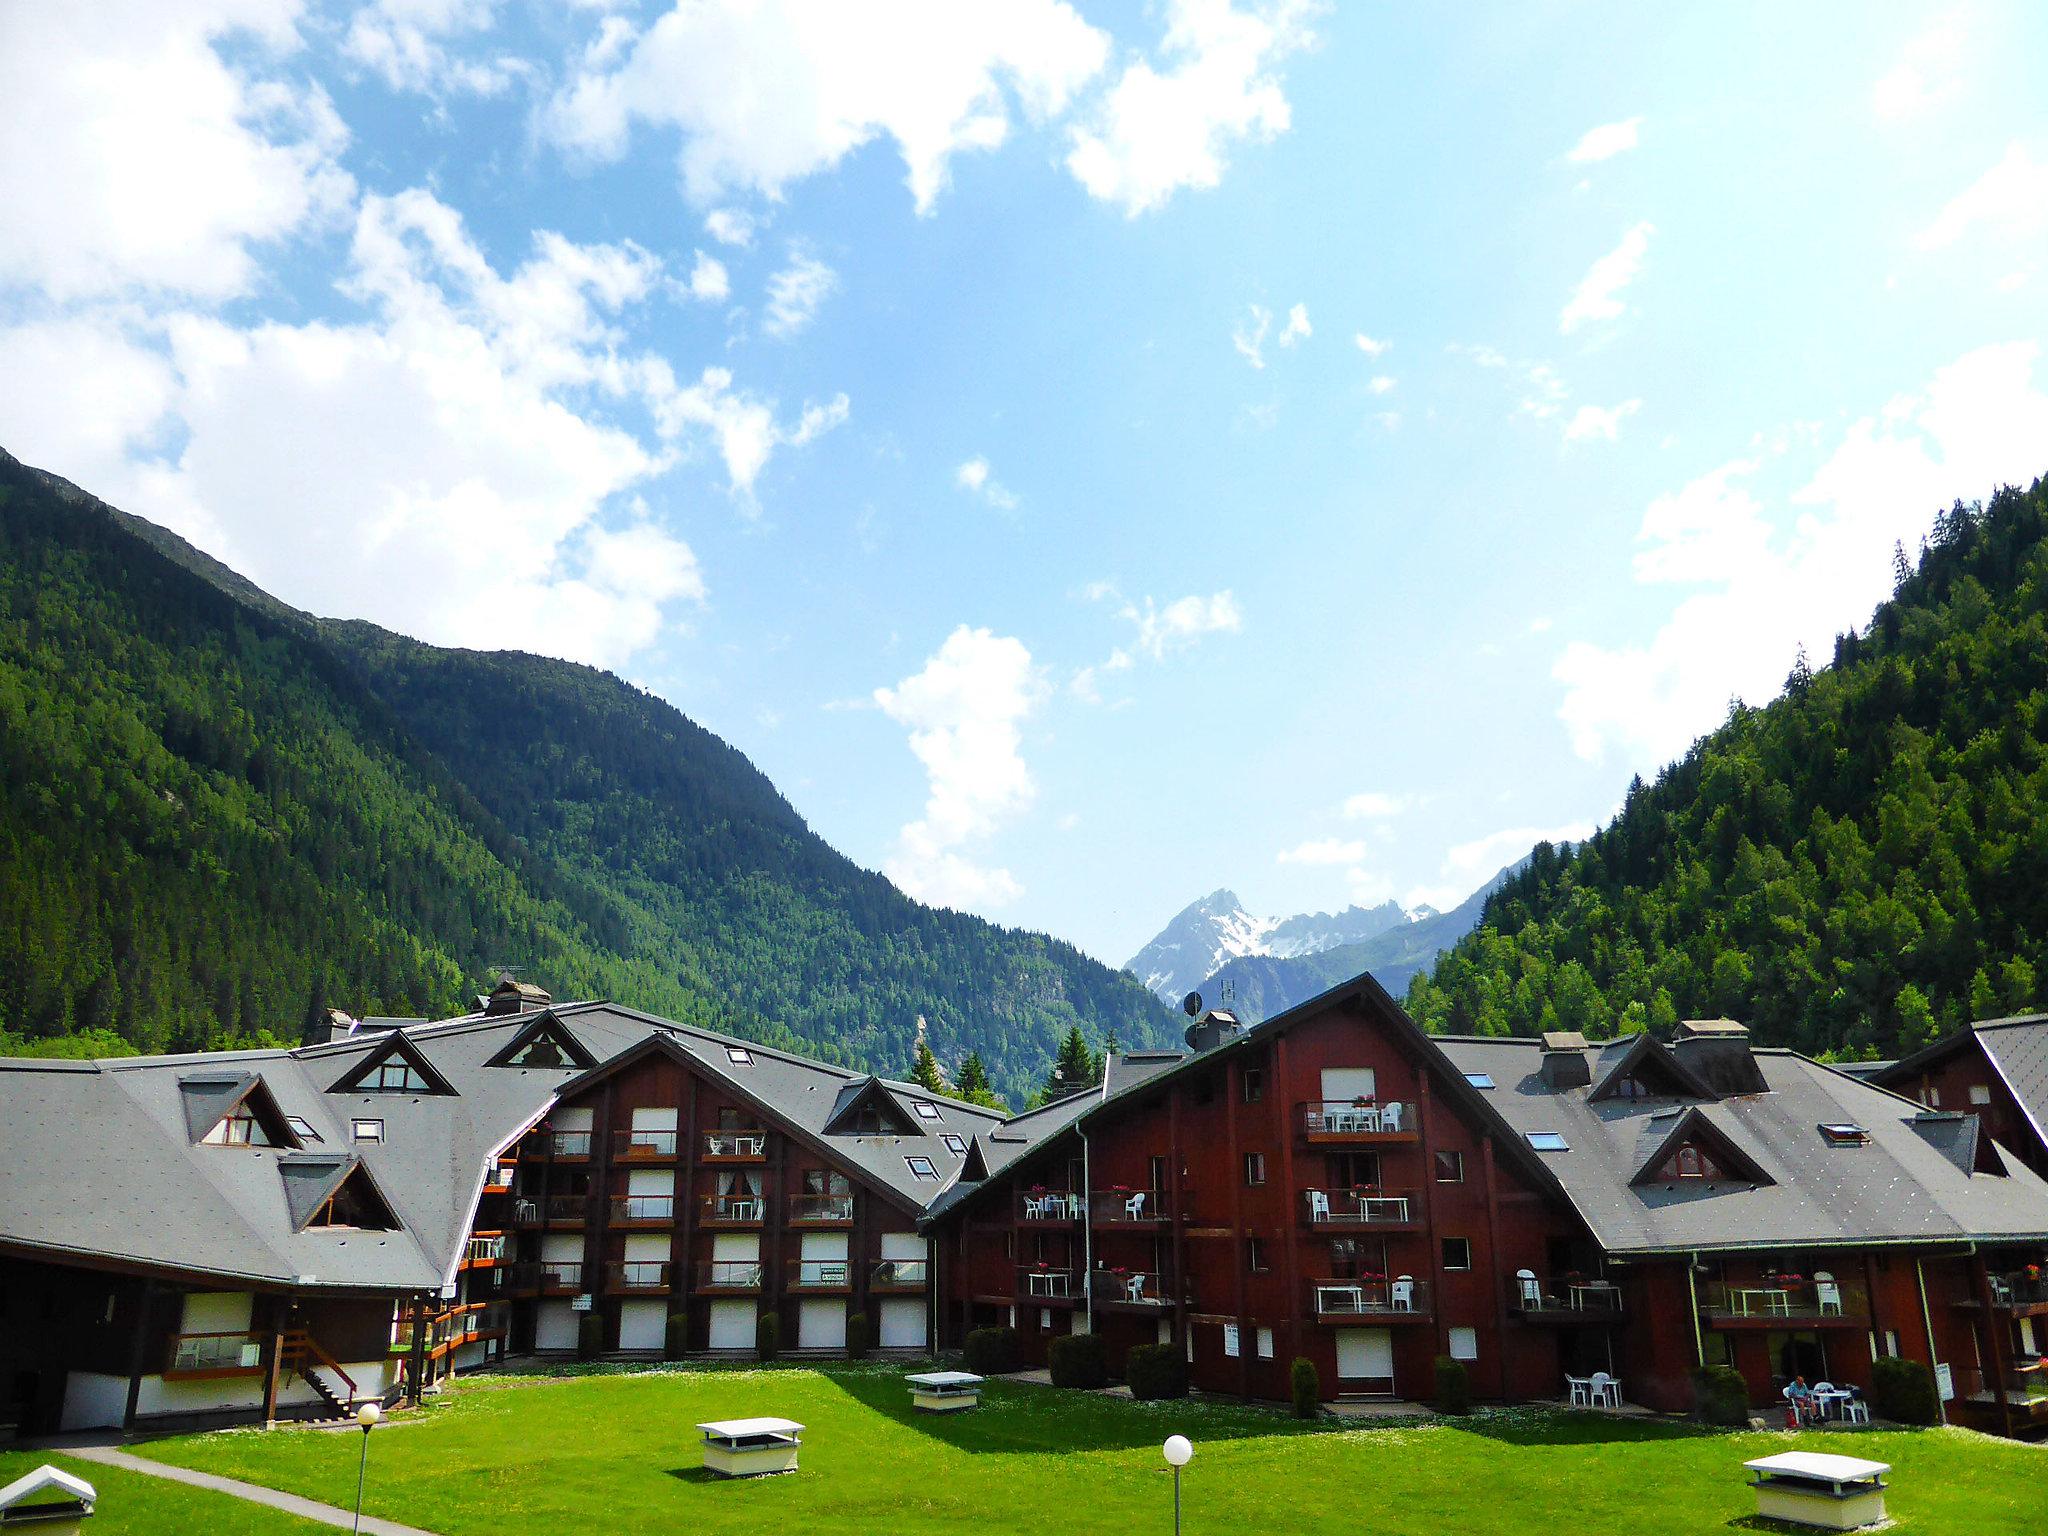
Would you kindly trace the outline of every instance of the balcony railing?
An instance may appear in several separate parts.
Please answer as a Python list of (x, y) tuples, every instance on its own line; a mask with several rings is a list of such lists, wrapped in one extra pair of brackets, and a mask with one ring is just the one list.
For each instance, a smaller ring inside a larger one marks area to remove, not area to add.
[(1699, 1307), (1712, 1321), (1741, 1324), (1791, 1320), (1817, 1322), (1861, 1320), (1868, 1317), (1867, 1297), (1859, 1286), (1845, 1282), (1812, 1278), (1779, 1277), (1737, 1282), (1714, 1282), (1698, 1286)]
[(1525, 1315), (1552, 1314), (1571, 1317), (1587, 1316), (1610, 1317), (1619, 1315), (1623, 1309), (1621, 1291), (1613, 1282), (1599, 1276), (1575, 1275), (1553, 1277), (1521, 1272), (1508, 1277), (1509, 1308)]
[(208, 1373), (255, 1372), (262, 1368), (263, 1335), (251, 1333), (193, 1333), (172, 1336), (165, 1375)]
[(483, 1190), (487, 1193), (504, 1193), (511, 1189), (516, 1171), (516, 1165), (508, 1162), (489, 1165), (486, 1171)]
[(610, 1203), (611, 1219), (617, 1223), (672, 1223), (675, 1218), (675, 1199), (672, 1195), (630, 1194), (612, 1198)]
[(731, 1161), (760, 1161), (765, 1159), (767, 1134), (759, 1130), (723, 1130), (704, 1133), (704, 1158)]
[(590, 1155), (592, 1133), (588, 1131), (555, 1131), (543, 1134), (541, 1145), (543, 1150), (558, 1158), (586, 1158)]
[(767, 1200), (761, 1194), (733, 1194), (708, 1197), (703, 1201), (701, 1218), (705, 1224), (714, 1225), (758, 1227), (765, 1222)]
[(1093, 1192), (1090, 1198), (1090, 1214), (1092, 1222), (1098, 1226), (1146, 1226), (1155, 1225), (1166, 1219), (1165, 1207), (1159, 1192), (1152, 1190), (1112, 1189)]
[(1036, 1189), (1019, 1192), (1015, 1198), (1016, 1219), (1031, 1222), (1072, 1222), (1079, 1219), (1082, 1209), (1082, 1198), (1077, 1194), (1063, 1190)]
[(1311, 1225), (1354, 1226), (1382, 1226), (1407, 1224), (1417, 1219), (1419, 1200), (1405, 1193), (1392, 1194), (1379, 1190), (1311, 1189), (1304, 1192), (1303, 1209), (1305, 1218)]
[(610, 1288), (616, 1291), (634, 1291), (667, 1290), (670, 1285), (671, 1266), (665, 1261), (628, 1261), (611, 1263), (608, 1269), (608, 1280)]
[[(2031, 1415), (2048, 1416), (2048, 1370), (2021, 1371), (2009, 1369), (2004, 1382), (2004, 1399), (2008, 1405), (2026, 1410)], [(1952, 1383), (1958, 1400), (1981, 1404), (1998, 1402), (1998, 1395), (1990, 1374), (1979, 1368), (1958, 1365), (1951, 1368)]]
[(1174, 1299), (1166, 1277), (1156, 1272), (1097, 1268), (1088, 1275), (1088, 1288), (1092, 1299), (1097, 1305), (1159, 1307), (1172, 1306)]
[(1300, 1106), (1303, 1131), (1309, 1139), (1320, 1142), (1365, 1141), (1395, 1137), (1411, 1139), (1417, 1134), (1418, 1120), (1416, 1105), (1410, 1101), (1326, 1101), (1308, 1101)]
[(850, 1194), (818, 1194), (806, 1193), (791, 1197), (788, 1219), (791, 1223), (830, 1224), (836, 1225), (851, 1224), (854, 1216), (854, 1197)]
[(1047, 1300), (1074, 1300), (1082, 1294), (1081, 1286), (1070, 1268), (1036, 1265), (1019, 1268), (1017, 1272), (1017, 1294), (1024, 1298)]
[(1988, 1276), (1993, 1304), (1999, 1306), (2029, 1306), (2048, 1303), (2048, 1276), (2037, 1269), (2031, 1272), (2024, 1270)]
[(848, 1259), (799, 1259), (788, 1261), (786, 1268), (786, 1288), (793, 1290), (833, 1292), (851, 1290), (852, 1266)]
[(764, 1282), (764, 1265), (757, 1259), (701, 1261), (697, 1267), (697, 1284), (700, 1289), (748, 1292), (760, 1290)]
[(465, 1246), (464, 1263), (476, 1265), (494, 1264), (502, 1260), (505, 1254), (506, 1240), (503, 1234), (495, 1234), (488, 1236), (471, 1236)]
[(521, 1198), (514, 1202), (514, 1224), (521, 1226), (532, 1226), (541, 1224), (578, 1223), (587, 1219), (588, 1199), (585, 1195), (565, 1194), (534, 1198)]
[(924, 1291), (928, 1285), (928, 1265), (926, 1260), (893, 1259), (880, 1261), (873, 1266), (869, 1281), (870, 1289), (877, 1291)]
[(552, 1291), (580, 1291), (582, 1287), (584, 1265), (579, 1261), (543, 1260), (539, 1265), (541, 1289)]
[(1381, 1317), (1426, 1314), (1430, 1309), (1430, 1290), (1428, 1282), (1400, 1276), (1389, 1279), (1320, 1279), (1312, 1282), (1313, 1303), (1318, 1318)]
[(623, 1154), (626, 1159), (648, 1159), (655, 1160), (676, 1157), (678, 1139), (674, 1130), (651, 1130), (641, 1129), (630, 1131)]

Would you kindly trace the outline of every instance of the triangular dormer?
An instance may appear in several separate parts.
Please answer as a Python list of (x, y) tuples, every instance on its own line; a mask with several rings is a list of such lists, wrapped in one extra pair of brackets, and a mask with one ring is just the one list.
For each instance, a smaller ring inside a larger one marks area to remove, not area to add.
[(1697, 1106), (1686, 1110), (1629, 1181), (1636, 1186), (1659, 1184), (1687, 1186), (1770, 1185), (1776, 1181)]
[(453, 1096), (457, 1091), (402, 1031), (394, 1029), (387, 1039), (335, 1082), (328, 1091), (334, 1093), (354, 1092)]
[(526, 1067), (589, 1070), (598, 1064), (597, 1059), (551, 1010), (545, 1010), (514, 1034), (504, 1047), (484, 1064), (488, 1067)]
[(839, 1101), (823, 1129), (826, 1135), (874, 1136), (885, 1135), (924, 1135), (915, 1116), (903, 1108), (877, 1077), (871, 1076), (857, 1084), (849, 1084), (842, 1092)]
[(986, 1181), (989, 1176), (987, 1164), (979, 1135), (970, 1140), (958, 1177), (960, 1183), (977, 1183)]
[(1719, 1097), (1659, 1040), (1644, 1032), (1588, 1094), (1589, 1101), (1667, 1097), (1715, 1099)]
[(265, 1081), (257, 1074), (199, 1074), (178, 1079), (190, 1139), (194, 1144), (299, 1148), (303, 1143), (286, 1118)]
[(397, 1230), (401, 1225), (362, 1160), (342, 1155), (289, 1155), (278, 1164), (294, 1232), (334, 1228), (365, 1230)]

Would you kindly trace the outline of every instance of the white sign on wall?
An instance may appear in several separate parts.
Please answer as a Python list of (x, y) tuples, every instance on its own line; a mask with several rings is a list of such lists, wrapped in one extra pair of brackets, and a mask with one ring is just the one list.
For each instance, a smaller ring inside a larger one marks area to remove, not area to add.
[(1948, 1363), (1939, 1363), (1934, 1367), (1939, 1396), (1941, 1402), (1949, 1402), (1955, 1399), (1952, 1369)]
[(575, 1295), (570, 1302), (572, 1310), (579, 1313), (591, 1311), (593, 1306), (593, 1296), (587, 1293)]

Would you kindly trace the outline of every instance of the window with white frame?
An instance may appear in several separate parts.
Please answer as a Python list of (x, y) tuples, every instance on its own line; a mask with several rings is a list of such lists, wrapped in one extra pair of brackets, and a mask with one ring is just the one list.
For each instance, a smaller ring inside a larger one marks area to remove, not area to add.
[(941, 1118), (940, 1113), (936, 1106), (926, 1101), (918, 1100), (913, 1100), (912, 1105), (914, 1112), (920, 1119), (936, 1121)]
[(1224, 1353), (1226, 1357), (1235, 1358), (1240, 1356), (1240, 1347), (1239, 1326), (1234, 1323), (1226, 1323), (1222, 1325)]
[(391, 1056), (376, 1064), (358, 1086), (364, 1091), (377, 1092), (429, 1092), (429, 1083), (410, 1062), (399, 1056)]
[(730, 1064), (737, 1065), (751, 1065), (753, 1061), (752, 1053), (745, 1048), (730, 1046), (725, 1049)]
[(1476, 1328), (1468, 1326), (1451, 1326), (1448, 1331), (1448, 1353), (1453, 1360), (1472, 1361), (1478, 1359), (1477, 1335)]
[(353, 1140), (361, 1142), (382, 1142), (384, 1138), (384, 1123), (382, 1119), (357, 1118), (351, 1121), (351, 1132)]
[(1275, 1339), (1274, 1330), (1270, 1327), (1260, 1327), (1257, 1331), (1256, 1342), (1258, 1356), (1263, 1359), (1273, 1359), (1275, 1352)]
[(286, 1120), (291, 1129), (303, 1140), (318, 1142), (324, 1140), (305, 1118), (298, 1116), (287, 1116)]

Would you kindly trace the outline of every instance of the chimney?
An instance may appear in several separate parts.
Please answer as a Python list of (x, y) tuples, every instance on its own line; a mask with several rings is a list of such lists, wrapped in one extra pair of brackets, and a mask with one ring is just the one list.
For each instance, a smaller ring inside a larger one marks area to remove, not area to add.
[(1678, 1027), (1672, 1046), (1675, 1057), (1720, 1098), (1766, 1092), (1770, 1090), (1750, 1048), (1749, 1033), (1745, 1025), (1729, 1019), (1683, 1020)]
[(1591, 1082), (1591, 1070), (1586, 1055), (1588, 1043), (1581, 1033), (1572, 1031), (1545, 1031), (1540, 1036), (1542, 1048), (1540, 1074), (1545, 1085), (1554, 1091), (1589, 1086)]
[(326, 1011), (327, 1041), (331, 1042), (348, 1038), (355, 1032), (358, 1022), (353, 1016), (338, 1008), (331, 1008)]
[(1191, 1050), (1198, 1054), (1205, 1052), (1236, 1038), (1242, 1033), (1242, 1027), (1234, 1014), (1223, 1010), (1211, 1010), (1203, 1013), (1186, 1029), (1184, 1037)]
[(552, 1003), (551, 995), (536, 984), (517, 981), (510, 972), (504, 972), (488, 995), (480, 999), (482, 1013), (491, 1016), (510, 1015), (532, 1010), (544, 1009)]

